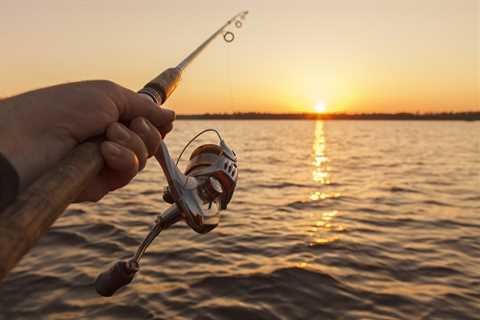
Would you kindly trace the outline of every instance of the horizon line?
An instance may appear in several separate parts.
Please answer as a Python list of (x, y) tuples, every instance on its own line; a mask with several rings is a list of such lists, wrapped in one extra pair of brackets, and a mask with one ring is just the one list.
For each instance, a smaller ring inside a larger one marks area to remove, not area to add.
[(253, 112), (243, 113), (239, 112), (233, 113), (215, 113), (193, 114), (178, 114), (176, 119), (193, 120), (200, 119), (209, 120), (444, 120), (467, 121), (480, 121), (480, 111), (475, 111), (471, 112), (448, 112), (426, 113), (408, 113), (404, 112), (400, 113), (263, 113)]

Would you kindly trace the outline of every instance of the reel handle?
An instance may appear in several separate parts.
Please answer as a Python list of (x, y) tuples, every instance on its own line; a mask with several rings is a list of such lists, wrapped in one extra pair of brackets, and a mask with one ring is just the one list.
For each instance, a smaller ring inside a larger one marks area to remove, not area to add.
[(98, 276), (95, 282), (95, 288), (98, 294), (105, 297), (111, 297), (117, 290), (131, 282), (139, 268), (138, 264), (133, 261), (118, 261), (109, 269)]
[(131, 282), (140, 267), (140, 261), (147, 248), (158, 235), (163, 230), (168, 228), (172, 225), (181, 220), (181, 214), (176, 205), (171, 205), (164, 213), (158, 217), (154, 226), (138, 248), (134, 257), (127, 261), (120, 261), (116, 263), (109, 269), (98, 276), (95, 282), (95, 288), (98, 294), (105, 297), (111, 297), (117, 290)]

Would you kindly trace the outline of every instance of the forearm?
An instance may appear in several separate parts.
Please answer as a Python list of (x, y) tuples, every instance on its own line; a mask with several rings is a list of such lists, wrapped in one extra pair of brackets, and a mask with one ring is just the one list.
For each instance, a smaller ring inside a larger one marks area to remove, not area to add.
[(13, 107), (9, 100), (3, 99), (5, 100), (0, 100), (0, 211), (9, 204), (14, 201), (20, 189), (20, 182), (18, 172), (13, 163), (13, 160), (18, 152), (16, 143), (12, 137), (11, 131), (12, 117), (12, 113)]
[[(19, 189), (23, 190), (42, 174), (46, 170), (48, 169), (64, 156), (55, 149), (55, 144), (59, 144), (63, 143), (59, 137), (54, 136), (51, 132), (51, 128), (55, 128), (59, 122), (55, 117), (58, 112), (52, 111), (52, 106), (56, 105), (48, 99), (48, 95), (44, 96), (39, 95), (40, 90), (25, 93), (6, 99), (0, 101), (0, 152), (10, 163), (15, 169), (19, 178)], [(52, 119), (53, 125), (43, 125), (48, 119)]]

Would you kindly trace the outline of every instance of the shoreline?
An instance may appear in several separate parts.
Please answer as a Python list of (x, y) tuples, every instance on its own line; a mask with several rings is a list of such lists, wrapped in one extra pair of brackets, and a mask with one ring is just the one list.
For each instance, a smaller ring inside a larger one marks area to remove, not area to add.
[(424, 114), (410, 113), (396, 113), (392, 114), (384, 113), (367, 113), (355, 114), (341, 113), (323, 114), (307, 113), (285, 114), (263, 113), (242, 113), (220, 114), (177, 114), (177, 120), (371, 120), (375, 121), (380, 120), (413, 121), (480, 121), (480, 112), (468, 112), (446, 113), (428, 113)]

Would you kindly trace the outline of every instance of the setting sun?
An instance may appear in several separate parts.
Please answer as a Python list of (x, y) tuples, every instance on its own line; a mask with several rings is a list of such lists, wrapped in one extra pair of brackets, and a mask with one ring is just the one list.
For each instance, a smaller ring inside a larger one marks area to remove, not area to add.
[(316, 104), (314, 108), (317, 113), (322, 113), (326, 112), (326, 104), (322, 102), (320, 102)]

